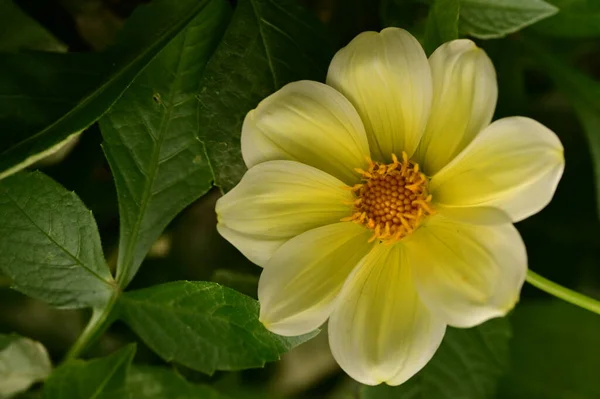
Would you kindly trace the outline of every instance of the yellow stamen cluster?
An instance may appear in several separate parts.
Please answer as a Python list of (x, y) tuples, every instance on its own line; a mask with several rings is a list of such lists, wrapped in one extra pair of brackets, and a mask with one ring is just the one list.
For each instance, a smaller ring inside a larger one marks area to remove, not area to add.
[(408, 160), (407, 154), (403, 152), (401, 161), (392, 153), (393, 162), (389, 164), (383, 164), (369, 160), (369, 170), (355, 169), (362, 177), (362, 183), (356, 185), (351, 188), (357, 198), (354, 202), (354, 214), (341, 220), (363, 224), (374, 232), (369, 241), (379, 240), (388, 243), (392, 243), (401, 239), (409, 234), (417, 228), (425, 217), (434, 213), (431, 204), (432, 196), (427, 193), (427, 178), (419, 169), (419, 165)]

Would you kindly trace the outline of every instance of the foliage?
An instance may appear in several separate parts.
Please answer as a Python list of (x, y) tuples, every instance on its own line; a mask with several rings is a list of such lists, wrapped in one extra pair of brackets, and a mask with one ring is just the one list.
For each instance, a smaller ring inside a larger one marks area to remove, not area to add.
[[(594, 398), (600, 396), (594, 374), (598, 367), (597, 318), (569, 306), (544, 301), (534, 289), (526, 289), (514, 315), (467, 330), (450, 329), (432, 362), (401, 387), (350, 385), (332, 363), (324, 332), (286, 338), (269, 332), (259, 323), (256, 296), (258, 270), (215, 234), (214, 202), (219, 193), (230, 190), (246, 171), (240, 152), (240, 132), (245, 114), (267, 96), (291, 81), (306, 79), (324, 81), (332, 55), (360, 31), (398, 25), (414, 33), (430, 55), (442, 42), (469, 37), (490, 54), (498, 73), (500, 95), (495, 119), (516, 113), (534, 117), (559, 134), (567, 153), (567, 172), (552, 204), (542, 213), (518, 225), (526, 243), (532, 269), (545, 272), (560, 282), (599, 296), (598, 241), (600, 234), (597, 199), (600, 194), (600, 84), (598, 77), (600, 6), (596, 0), (391, 0), (346, 2), (338, 0), (172, 0), (132, 1), (71, 0), (59, 2), (0, 1), (0, 285), (0, 331), (13, 333), (0, 336), (0, 398), (22, 395), (45, 398), (179, 398), (304, 397), (403, 398), (525, 399)], [(95, 42), (113, 42), (107, 49), (91, 48)], [(74, 51), (73, 42), (82, 42), (89, 51)], [(64, 14), (71, 25), (51, 21)]]

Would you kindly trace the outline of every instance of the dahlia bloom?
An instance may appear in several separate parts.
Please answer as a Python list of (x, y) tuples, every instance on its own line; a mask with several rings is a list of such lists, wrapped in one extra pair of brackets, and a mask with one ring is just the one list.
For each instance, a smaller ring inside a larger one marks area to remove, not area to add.
[(469, 40), (456, 40), (440, 46), (428, 59), (417, 40), (404, 30), (391, 27), (380, 32), (363, 32), (333, 57), (325, 84), (309, 81), (292, 82), (267, 98), (246, 116), (242, 131), (242, 155), (249, 170), (238, 185), (217, 202), (218, 232), (253, 262), (264, 268), (259, 283), (260, 319), (267, 329), (282, 335), (299, 335), (315, 329), (329, 319), (329, 345), (338, 363), (349, 375), (363, 384), (401, 384), (422, 368), (432, 357), (444, 336), (446, 326), (470, 327), (505, 314), (515, 306), (527, 271), (526, 249), (513, 224), (536, 213), (549, 203), (564, 169), (563, 147), (554, 133), (531, 118), (511, 117), (491, 122), (497, 99), (497, 83), (494, 68), (486, 53)]

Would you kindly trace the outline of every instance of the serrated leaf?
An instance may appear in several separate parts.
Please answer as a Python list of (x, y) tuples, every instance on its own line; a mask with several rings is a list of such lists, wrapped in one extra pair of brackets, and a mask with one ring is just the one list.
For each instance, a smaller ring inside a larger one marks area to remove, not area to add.
[(74, 193), (70, 192), (40, 172), (22, 172), (0, 181), (0, 266), (0, 270), (13, 280), (13, 288), (55, 306), (65, 308), (100, 307), (107, 302), (114, 290), (115, 284), (108, 268), (105, 263), (96, 222), (91, 213)]
[(475, 37), (483, 39), (499, 38), (515, 32), (557, 13), (558, 9), (552, 5), (543, 0), (460, 0), (460, 28), (462, 32)]
[(581, 123), (588, 142), (594, 167), (596, 191), (596, 200), (598, 216), (600, 216), (600, 82), (593, 79), (565, 63), (554, 55), (549, 49), (541, 47), (529, 42), (529, 49), (535, 54), (537, 64), (547, 72), (560, 90), (564, 93), (573, 107)]
[(50, 374), (52, 367), (50, 359), (46, 350), (42, 344), (27, 338), (21, 337), (15, 334), (7, 335), (0, 334), (0, 398), (8, 398), (15, 394), (26, 390), (34, 383), (42, 381)]
[(216, 184), (226, 190), (236, 185), (246, 169), (241, 156), (240, 145), (240, 135), (243, 120), (247, 112), (256, 107), (261, 100), (287, 83), (297, 80), (307, 79), (324, 81), (332, 51), (322, 26), (293, 0), (239, 0), (231, 22), (218, 48), (208, 64), (201, 82), (201, 91), (198, 98), (200, 104), (199, 137), (204, 143), (215, 173)]
[(197, 138), (198, 124), (198, 105), (195, 97), (200, 91), (199, 81), (206, 64), (225, 28), (229, 14), (229, 6), (222, 0), (212, 0), (180, 34), (154, 59), (104, 118), (100, 122), (104, 142), (103, 147), (113, 173), (118, 193), (121, 226), (119, 259), (117, 265), (117, 280), (123, 288), (131, 281), (148, 251), (165, 227), (181, 210), (210, 189), (214, 179), (204, 146)]
[(74, 135), (85, 129), (100, 117), (119, 97), (137, 75), (206, 5), (209, 1), (189, 0), (155, 0), (151, 4), (139, 7), (129, 19), (120, 35), (116, 45), (104, 53), (74, 53), (64, 54), (42, 53), (0, 54), (0, 130), (2, 137), (0, 141), (0, 178), (5, 177), (31, 164), (40, 158), (40, 153), (49, 154), (49, 149), (56, 151)]
[(267, 331), (258, 319), (258, 302), (231, 289), (209, 282), (190, 282), (180, 281), (126, 293), (120, 299), (121, 317), (140, 337), (144, 342), (166, 361), (174, 361), (196, 370), (209, 374), (217, 370), (236, 370), (263, 366), (267, 362), (279, 359), (280, 355), (316, 335), (316, 332), (297, 337), (282, 337)]
[(435, 0), (430, 9), (425, 29), (424, 48), (429, 55), (438, 47), (444, 43), (458, 38), (458, 31), (459, 11), (460, 5), (459, 0)]
[(121, 389), (125, 384), (128, 371), (136, 350), (135, 344), (132, 344), (108, 356), (87, 361), (79, 360), (72, 360), (58, 367), (47, 380), (44, 386), (43, 399), (88, 399), (111, 398), (110, 393)]
[(61, 52), (66, 50), (66, 46), (55, 38), (55, 37), (15, 5), (12, 0), (0, 0), (0, 51), (14, 51), (22, 49), (53, 51)]
[(514, 328), (514, 337), (511, 343), (511, 369), (501, 385), (499, 399), (596, 399), (600, 397), (600, 386), (598, 382), (598, 371), (600, 367), (600, 319), (597, 315), (562, 301), (554, 299), (548, 301), (519, 305), (510, 318)]
[(360, 399), (419, 399), (423, 398), (432, 399), (491, 399), (495, 397), (496, 388), (500, 377), (508, 370), (508, 343), (511, 335), (508, 321), (504, 319), (495, 319), (472, 329), (459, 329), (449, 328), (440, 347), (430, 362), (418, 373), (404, 384), (396, 387), (384, 385), (373, 387), (363, 387)]
[(187, 381), (174, 371), (163, 368), (144, 366), (135, 366), (130, 369), (126, 379), (126, 383), (119, 389), (109, 392), (105, 395), (107, 399), (218, 399), (231, 399), (221, 394), (212, 388), (206, 385), (194, 384)]
[(578, 38), (595, 37), (600, 36), (600, 2), (597, 0), (547, 0), (552, 4), (558, 8), (560, 12), (534, 26), (535, 30), (548, 36), (561, 37)]

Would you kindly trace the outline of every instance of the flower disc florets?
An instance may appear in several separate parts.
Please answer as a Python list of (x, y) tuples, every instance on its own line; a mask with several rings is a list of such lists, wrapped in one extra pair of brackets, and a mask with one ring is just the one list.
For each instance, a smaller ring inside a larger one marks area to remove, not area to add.
[(373, 235), (369, 241), (378, 239), (387, 243), (392, 243), (401, 239), (409, 234), (417, 228), (425, 217), (434, 213), (430, 203), (432, 198), (427, 189), (428, 179), (419, 169), (419, 165), (408, 160), (407, 154), (402, 152), (402, 161), (399, 161), (396, 155), (392, 154), (393, 163), (385, 164), (369, 160), (369, 169), (365, 171), (361, 169), (355, 170), (363, 176), (363, 183), (355, 185), (352, 189), (357, 198), (354, 204), (354, 214), (341, 221), (351, 221), (362, 224), (373, 230)]

